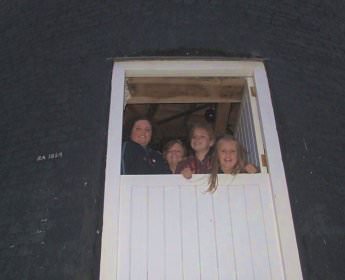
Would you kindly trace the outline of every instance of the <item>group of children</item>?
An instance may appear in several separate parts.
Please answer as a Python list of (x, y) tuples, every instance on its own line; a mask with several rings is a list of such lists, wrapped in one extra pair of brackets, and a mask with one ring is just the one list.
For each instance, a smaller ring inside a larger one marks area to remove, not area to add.
[(193, 126), (190, 132), (190, 145), (193, 151), (192, 155), (186, 158), (186, 149), (183, 143), (179, 140), (173, 140), (168, 142), (163, 151), (163, 156), (158, 152), (149, 147), (152, 136), (152, 125), (149, 119), (143, 118), (137, 118), (131, 123), (129, 131), (130, 133), (128, 141), (124, 142), (122, 148), (121, 174), (182, 174), (185, 178), (190, 179), (193, 174), (210, 174), (209, 185), (208, 191), (215, 192), (217, 185), (217, 174), (221, 173), (226, 174), (249, 173), (256, 173), (258, 170), (254, 165), (246, 162), (244, 149), (236, 139), (229, 135), (222, 136), (216, 141), (213, 129), (208, 123), (198, 123)]
[[(216, 141), (212, 127), (206, 123), (200, 123), (193, 126), (190, 132), (190, 145), (193, 151), (193, 154), (187, 158), (180, 161), (176, 166), (175, 173), (181, 173), (185, 178), (190, 179), (193, 174), (210, 174), (209, 185), (208, 191), (215, 192), (217, 185), (217, 174), (221, 173), (226, 174), (249, 173), (254, 173), (258, 172), (257, 168), (252, 164), (245, 161), (245, 151), (238, 141), (233, 137), (229, 135), (225, 135), (221, 137)], [(169, 164), (169, 159), (167, 156), (169, 149), (165, 149), (164, 156)], [(175, 150), (177, 145), (175, 143)], [(183, 147), (182, 143), (179, 144)]]

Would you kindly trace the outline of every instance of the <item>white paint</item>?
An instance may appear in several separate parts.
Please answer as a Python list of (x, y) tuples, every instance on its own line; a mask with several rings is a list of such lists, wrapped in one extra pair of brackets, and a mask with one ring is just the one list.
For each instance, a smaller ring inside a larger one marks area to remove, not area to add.
[(165, 243), (165, 250), (166, 254), (165, 261), (165, 279), (170, 280), (183, 279), (183, 263), (182, 240), (182, 222), (181, 199), (181, 187), (172, 186), (164, 188), (164, 207)]
[(286, 279), (302, 279), (302, 276), (293, 223), (287, 186), (278, 137), (274, 119), (273, 107), (271, 101), (270, 93), (268, 83), (267, 76), (263, 65), (260, 65), (255, 68), (254, 77), (255, 83), (257, 90), (260, 115), (262, 129), (267, 155), (268, 165), (270, 170), (270, 174), (272, 194), (274, 199), (274, 207), (276, 218), (278, 234), (280, 238), (280, 243), (283, 262), (284, 272)]
[(120, 160), (122, 132), (122, 115), (123, 103), (124, 74), (124, 69), (119, 65), (114, 65), (112, 80), (112, 91), (110, 105), (110, 110), (108, 134), (108, 141), (106, 165), (105, 184), (104, 196), (103, 217), (102, 243), (101, 252), (100, 279), (116, 279), (117, 268), (118, 236), (119, 202), (120, 178)]
[[(302, 279), (286, 183), (265, 69), (261, 62), (225, 61), (131, 61), (115, 63), (113, 75), (108, 139), (104, 207), (100, 279), (209, 279), (211, 274), (213, 279), (280, 279), (295, 280)], [(251, 107), (253, 112), (257, 115), (255, 127), (256, 136), (262, 132), (262, 145), (266, 148), (270, 174), (239, 175), (235, 177), (222, 175), (219, 182), (220, 186), (216, 193), (212, 195), (203, 193), (207, 186), (207, 175), (193, 176), (192, 180), (186, 181), (180, 175), (120, 176), (121, 139), (124, 86), (125, 77), (133, 77), (157, 76), (164, 77), (195, 77), (220, 76), (253, 78), (253, 83), (257, 90), (257, 107)], [(153, 240), (157, 240), (157, 246), (153, 246)], [(219, 194), (228, 194), (225, 199)], [(162, 254), (162, 259), (158, 258), (156, 254)]]
[(239, 115), (239, 121), (235, 129), (235, 136), (239, 141), (246, 149), (246, 153), (248, 162), (256, 165), (260, 170), (264, 170), (258, 156), (258, 150), (262, 150), (264, 147), (258, 147), (259, 142), (262, 145), (261, 139), (257, 139), (258, 137), (255, 132), (254, 123), (253, 112), (250, 104), (256, 101), (250, 98), (249, 84), (246, 83), (242, 99), (241, 104)]
[(195, 175), (191, 181), (187, 181), (179, 175), (164, 175), (166, 179), (162, 183), (161, 176), (153, 175), (145, 177), (145, 182), (138, 176), (124, 176), (121, 185), (121, 192), (126, 203), (121, 203), (120, 213), (126, 219), (120, 219), (119, 273), (118, 279), (261, 279), (269, 280), (284, 279), (280, 254), (279, 238), (272, 219), (266, 221), (268, 215), (274, 217), (273, 201), (270, 195), (270, 183), (268, 174), (240, 174), (235, 176), (227, 175), (220, 175), (218, 190), (213, 194), (204, 192), (207, 175)]

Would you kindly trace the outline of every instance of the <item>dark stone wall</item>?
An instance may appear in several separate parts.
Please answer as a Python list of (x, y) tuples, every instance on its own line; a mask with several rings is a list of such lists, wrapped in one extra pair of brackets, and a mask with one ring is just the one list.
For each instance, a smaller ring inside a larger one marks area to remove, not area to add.
[(214, 0), (132, 1), (44, 1), (13, 0), (0, 3), (0, 176), (0, 279), (97, 279), (99, 272), (105, 161), (112, 63), (108, 58), (130, 56), (203, 56), (258, 57), (265, 58), (289, 190), (304, 278), (308, 280), (324, 280), (345, 279), (345, 260), (344, 150), (345, 26), (344, 1), (278, 1), (259, 1), (255, 2)]

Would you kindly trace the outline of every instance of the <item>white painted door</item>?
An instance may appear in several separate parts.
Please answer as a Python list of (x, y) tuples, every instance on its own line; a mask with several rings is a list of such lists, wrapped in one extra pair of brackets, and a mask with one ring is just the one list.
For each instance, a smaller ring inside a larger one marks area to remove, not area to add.
[[(155, 279), (182, 279), (186, 280), (199, 279), (245, 279), (300, 280), (302, 277), (286, 182), (266, 72), (263, 63), (258, 61), (165, 61), (133, 61), (115, 62), (113, 71), (105, 181), (100, 280)], [(177, 175), (120, 176), (121, 137), (125, 82), (125, 77), (244, 77), (247, 81), (246, 96), (250, 99), (244, 102), (253, 116), (246, 114), (244, 124), (251, 126), (252, 132), (237, 136), (253, 139), (251, 135), (255, 132), (256, 145), (246, 144), (252, 154), (248, 160), (260, 163), (261, 174), (220, 175), (219, 186), (214, 194), (204, 193), (207, 186), (207, 175), (194, 175), (192, 180), (188, 181)], [(264, 154), (263, 146), (266, 152), (269, 174), (265, 170), (259, 157), (251, 158), (254, 154)], [(256, 87), (257, 97), (250, 95), (251, 87)]]
[(185, 180), (179, 175), (126, 176), (122, 176), (120, 191), (120, 216), (119, 227), (118, 270), (117, 275), (119, 280), (130, 279), (169, 280), (188, 279), (242, 279), (246, 280), (255, 279), (284, 279), (279, 248), (279, 242), (276, 228), (269, 179), (267, 174), (240, 174), (235, 176), (229, 175), (220, 175), (220, 185), (214, 194), (204, 193), (207, 186), (207, 175), (195, 175), (191, 181)]

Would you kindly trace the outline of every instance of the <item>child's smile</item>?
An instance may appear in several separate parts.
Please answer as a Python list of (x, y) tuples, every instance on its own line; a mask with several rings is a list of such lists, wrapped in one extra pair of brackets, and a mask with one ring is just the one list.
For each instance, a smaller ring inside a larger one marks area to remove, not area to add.
[(237, 149), (236, 142), (233, 141), (229, 141), (221, 140), (218, 145), (218, 157), (219, 163), (221, 168), (224, 173), (231, 173), (234, 169), (236, 166), (238, 162), (237, 153)]
[(193, 150), (197, 153), (200, 152), (208, 152), (208, 151), (213, 144), (213, 139), (211, 139), (208, 133), (205, 129), (201, 128), (195, 128), (193, 134), (191, 141), (191, 146)]

